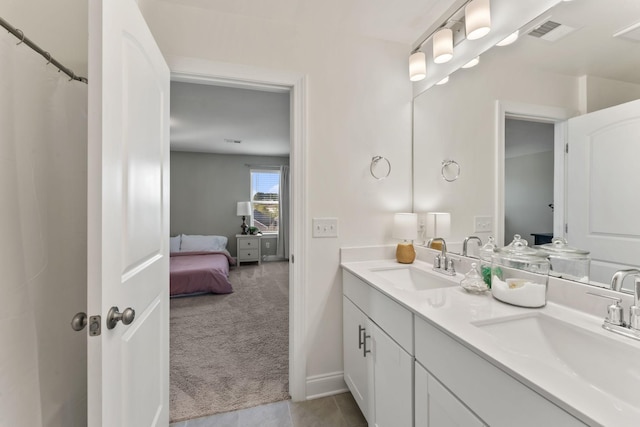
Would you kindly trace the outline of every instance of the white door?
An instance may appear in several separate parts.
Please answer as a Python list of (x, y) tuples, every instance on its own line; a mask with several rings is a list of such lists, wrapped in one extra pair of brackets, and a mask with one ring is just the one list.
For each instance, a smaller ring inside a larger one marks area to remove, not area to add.
[(374, 377), (375, 427), (410, 427), (413, 423), (413, 358), (405, 351), (390, 337), (372, 322), (369, 323), (373, 340)]
[[(101, 335), (88, 337), (88, 423), (90, 427), (130, 427), (167, 426), (169, 421), (169, 355), (168, 242), (169, 198), (169, 70), (134, 0), (90, 0), (89, 5), (89, 127), (88, 202), (88, 315), (101, 315)], [(135, 319), (128, 326), (119, 321), (112, 330), (107, 327), (108, 311), (115, 306), (123, 313), (127, 308), (135, 309)]]
[(637, 217), (640, 210), (640, 177), (637, 172), (640, 156), (640, 100), (638, 100), (573, 118), (568, 121), (569, 145), (567, 179), (567, 218), (568, 226), (567, 239), (571, 246), (591, 250), (591, 279), (599, 282), (608, 283), (616, 270), (640, 264), (640, 222)]
[(372, 323), (363, 312), (358, 309), (348, 298), (343, 296), (343, 323), (344, 379), (365, 418), (373, 425), (373, 359), (371, 352), (371, 327)]

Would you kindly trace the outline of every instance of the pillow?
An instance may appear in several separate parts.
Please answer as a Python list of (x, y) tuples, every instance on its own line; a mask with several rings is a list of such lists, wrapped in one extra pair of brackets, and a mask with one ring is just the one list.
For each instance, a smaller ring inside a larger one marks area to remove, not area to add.
[(213, 235), (209, 236), (203, 235), (187, 235), (183, 234), (182, 237), (180, 251), (183, 252), (216, 251), (221, 251), (225, 249), (227, 244), (227, 237), (223, 236), (217, 236)]
[(174, 237), (170, 237), (170, 253), (179, 252), (180, 252), (181, 242), (181, 236), (179, 235)]

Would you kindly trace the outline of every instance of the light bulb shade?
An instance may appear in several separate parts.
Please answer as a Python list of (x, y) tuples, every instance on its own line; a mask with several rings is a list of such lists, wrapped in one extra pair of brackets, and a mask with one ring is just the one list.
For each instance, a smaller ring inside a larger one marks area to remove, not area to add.
[(251, 208), (251, 204), (250, 200), (245, 202), (237, 202), (237, 216), (251, 216), (252, 213)]
[(419, 51), (414, 53), (410, 57), (409, 68), (411, 81), (418, 81), (423, 80), (426, 76), (426, 57), (424, 52)]
[(471, 68), (479, 64), (479, 56), (478, 56), (468, 62), (464, 65), (461, 67), (464, 69)]
[(436, 85), (443, 85), (447, 83), (448, 83), (450, 77), (448, 76), (446, 76), (446, 77), (436, 83)]
[(450, 235), (451, 222), (451, 218), (450, 213), (444, 212), (428, 212), (426, 217), (425, 232), (427, 237), (432, 238), (439, 237), (444, 238), (448, 238)]
[(394, 215), (393, 232), (392, 237), (397, 239), (408, 240), (417, 240), (417, 231), (418, 227), (417, 214), (413, 213), (397, 213)]
[(491, 28), (490, 0), (473, 0), (465, 6), (465, 20), (466, 38), (470, 40), (475, 40), (483, 37), (490, 32)]
[(442, 28), (436, 32), (433, 36), (433, 59), (435, 63), (440, 64), (445, 63), (451, 60), (453, 56), (453, 33), (451, 29), (447, 28)]
[(496, 44), (496, 45), (501, 47), (509, 45), (513, 43), (518, 39), (519, 35), (519, 30), (516, 30), (515, 32), (511, 34), (501, 41)]

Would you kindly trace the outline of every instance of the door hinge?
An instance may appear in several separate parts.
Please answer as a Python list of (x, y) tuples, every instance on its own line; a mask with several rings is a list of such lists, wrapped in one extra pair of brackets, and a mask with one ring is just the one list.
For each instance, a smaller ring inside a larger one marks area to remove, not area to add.
[(291, 263), (294, 263), (294, 256), (295, 255), (291, 254)]
[(568, 223), (565, 223), (565, 228), (564, 226), (565, 230), (565, 233), (568, 233)]
[(565, 143), (565, 153), (568, 154), (569, 152), (569, 147), (568, 143)]

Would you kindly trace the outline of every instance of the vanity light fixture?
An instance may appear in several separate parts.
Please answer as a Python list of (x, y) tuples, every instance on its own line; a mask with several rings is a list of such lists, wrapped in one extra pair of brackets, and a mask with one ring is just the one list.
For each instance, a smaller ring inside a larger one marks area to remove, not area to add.
[(433, 59), (436, 64), (441, 64), (450, 61), (453, 57), (453, 31), (449, 28), (442, 28), (433, 34)]
[(519, 34), (519, 30), (516, 30), (515, 32), (511, 34), (501, 41), (496, 44), (496, 46), (500, 46), (501, 47), (509, 45), (513, 43), (518, 40)]
[(471, 68), (477, 65), (478, 65), (480, 56), (477, 56), (462, 66), (461, 68), (466, 69)]
[(418, 51), (411, 54), (409, 63), (410, 79), (412, 81), (418, 81), (423, 80), (426, 76), (426, 57), (424, 52)]
[(437, 85), (442, 85), (446, 84), (449, 80), (450, 76), (447, 76), (441, 80), (440, 81), (435, 84)]
[(418, 228), (417, 213), (397, 213), (394, 215), (393, 230), (392, 237), (404, 241), (397, 245), (396, 254), (396, 258), (399, 263), (410, 264), (415, 260), (416, 254), (412, 241), (417, 239), (418, 235)]
[(474, 40), (482, 38), (490, 32), (491, 28), (490, 0), (471, 0), (465, 7), (465, 20), (466, 38), (470, 40)]

